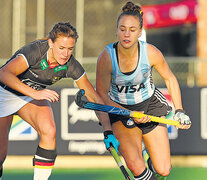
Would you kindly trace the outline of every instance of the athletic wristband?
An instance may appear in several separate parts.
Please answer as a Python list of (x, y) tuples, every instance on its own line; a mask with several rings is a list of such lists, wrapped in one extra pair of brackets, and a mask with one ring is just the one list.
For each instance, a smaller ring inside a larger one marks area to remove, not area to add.
[(185, 111), (182, 109), (176, 109), (175, 111), (175, 115), (177, 112), (181, 112), (185, 114)]
[(108, 131), (104, 131), (104, 136), (106, 140), (108, 137), (108, 135), (113, 135), (113, 132), (110, 130), (106, 130)]

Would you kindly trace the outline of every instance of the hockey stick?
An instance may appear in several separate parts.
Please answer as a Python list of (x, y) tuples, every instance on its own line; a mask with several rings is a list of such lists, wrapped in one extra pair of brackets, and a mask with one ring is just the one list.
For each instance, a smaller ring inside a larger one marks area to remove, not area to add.
[(122, 162), (118, 154), (114, 148), (114, 147), (111, 146), (108, 150), (109, 150), (109, 151), (115, 160), (117, 164), (122, 172), (126, 180), (131, 180), (131, 179)]
[(148, 115), (134, 111), (132, 111), (124, 109), (111, 106), (107, 105), (99, 104), (90, 102), (83, 100), (82, 99), (83, 95), (84, 97), (85, 91), (82, 89), (78, 91), (75, 97), (75, 101), (78, 106), (84, 108), (94, 110), (101, 111), (113, 114), (127, 116), (127, 117), (140, 118), (145, 117), (147, 116), (151, 118), (151, 121), (161, 123), (175, 126), (179, 126), (180, 124), (178, 121), (162, 118), (154, 116)]

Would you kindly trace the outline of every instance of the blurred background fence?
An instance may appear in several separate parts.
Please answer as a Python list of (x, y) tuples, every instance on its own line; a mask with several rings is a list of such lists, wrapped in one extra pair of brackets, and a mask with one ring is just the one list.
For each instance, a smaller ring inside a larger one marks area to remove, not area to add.
[[(25, 44), (40, 38), (47, 37), (47, 35), (55, 23), (68, 21), (76, 27), (79, 34), (79, 38), (74, 53), (77, 59), (82, 63), (85, 68), (89, 78), (95, 86), (95, 81), (96, 61), (98, 56), (107, 44), (116, 41), (116, 20), (123, 5), (128, 0), (42, 0), (0, 0), (0, 31), (1, 35), (0, 52), (0, 64), (2, 64), (17, 50)], [(197, 51), (196, 38), (196, 23), (185, 23), (173, 27), (153, 28), (146, 29), (147, 35), (147, 41), (160, 49), (164, 55), (170, 67), (177, 77), (181, 86), (188, 86), (192, 87), (198, 85), (196, 81), (199, 74), (199, 65), (201, 61), (196, 56)], [(169, 0), (143, 1), (134, 0), (135, 3), (139, 3), (144, 7), (165, 3), (173, 3), (178, 1)], [(163, 82), (157, 73), (153, 71), (154, 75), (154, 81), (157, 86), (164, 86)], [(68, 81), (68, 86), (73, 86), (73, 81)], [(66, 84), (63, 81), (56, 85)]]

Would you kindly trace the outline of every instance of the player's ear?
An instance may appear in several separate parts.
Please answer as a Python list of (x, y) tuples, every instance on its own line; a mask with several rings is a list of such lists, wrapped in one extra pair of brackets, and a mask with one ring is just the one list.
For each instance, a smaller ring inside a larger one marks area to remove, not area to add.
[(138, 36), (139, 39), (142, 35), (142, 33), (143, 29), (140, 29)]
[(50, 39), (48, 39), (48, 43), (50, 48), (54, 47), (53, 46), (53, 41)]

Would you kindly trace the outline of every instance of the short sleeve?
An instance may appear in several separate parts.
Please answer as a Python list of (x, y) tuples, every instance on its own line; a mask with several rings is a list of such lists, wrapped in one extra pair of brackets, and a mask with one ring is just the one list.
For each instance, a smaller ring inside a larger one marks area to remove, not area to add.
[(28, 64), (30, 66), (34, 65), (39, 59), (41, 55), (39, 46), (37, 45), (37, 41), (36, 43), (31, 43), (22, 47), (19, 51), (15, 53), (17, 55), (15, 56), (22, 55), (24, 57)]

